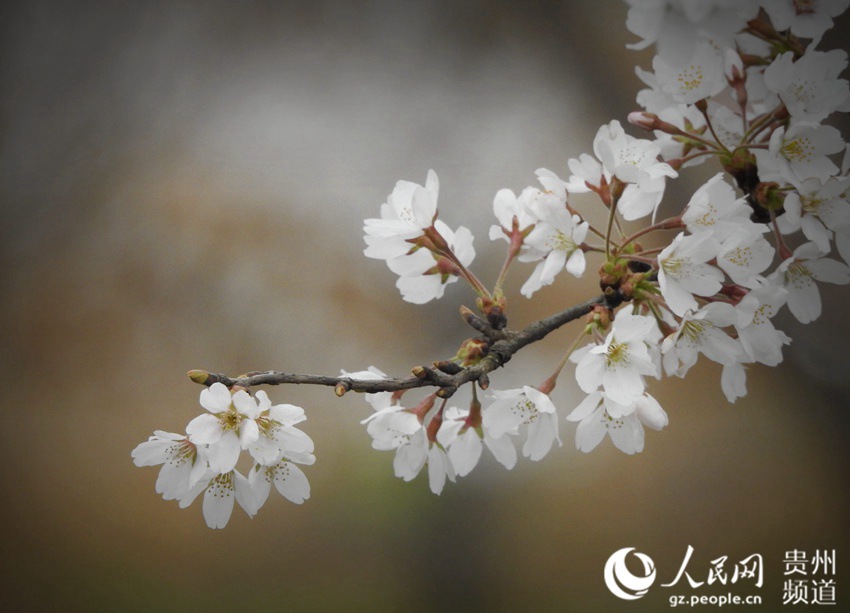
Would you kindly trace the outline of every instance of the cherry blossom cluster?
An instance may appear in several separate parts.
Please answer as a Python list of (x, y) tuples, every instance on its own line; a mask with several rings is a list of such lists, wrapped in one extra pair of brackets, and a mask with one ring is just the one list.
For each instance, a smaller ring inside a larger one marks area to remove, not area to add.
[[(632, 0), (627, 27), (644, 39), (635, 48), (659, 44), (652, 71), (636, 71), (647, 86), (636, 99), (645, 110), (629, 115), (630, 122), (653, 133), (651, 140), (631, 137), (617, 120), (599, 128), (590, 153), (569, 161), (566, 181), (547, 169), (537, 170), (540, 187), (527, 187), (518, 195), (505, 188), (496, 194), (492, 207), (499, 223), (490, 229), (490, 239), (509, 243), (507, 263), (492, 293), (473, 282), (480, 306), (506, 305), (500, 286), (512, 260), (536, 263), (520, 292), (527, 297), (553, 282), (561, 269), (579, 278), (587, 267), (586, 255), (601, 255), (600, 282), (605, 292), (620, 292), (629, 304), (618, 311), (596, 308), (582, 334), (591, 342), (568, 353), (578, 385), (588, 395), (565, 418), (577, 423), (576, 446), (590, 452), (608, 435), (616, 447), (629, 454), (643, 450), (645, 426), (658, 430), (669, 422), (665, 411), (647, 391), (647, 377), (684, 376), (701, 355), (722, 365), (721, 389), (730, 402), (746, 394), (746, 364), (778, 365), (789, 338), (771, 322), (784, 305), (804, 324), (814, 320), (822, 313), (818, 283), (850, 283), (850, 205), (848, 201), (850, 153), (840, 169), (829, 157), (846, 149), (838, 130), (820, 123), (835, 111), (850, 111), (847, 81), (838, 77), (848, 64), (844, 52), (814, 50), (824, 32), (850, 2), (671, 2)], [(475, 396), (468, 411), (444, 403), (434, 412), (434, 395), (407, 409), (400, 403), (403, 392), (367, 398), (375, 411), (365, 422), (376, 449), (395, 450), (395, 474), (409, 481), (427, 464), (431, 489), (439, 494), (446, 480), (467, 474), (482, 455), (482, 442), (506, 468), (514, 466), (517, 453), (511, 440), (526, 429), (523, 455), (539, 461), (559, 439), (557, 411), (549, 396), (562, 363), (554, 375), (537, 387), (487, 392), (490, 405), (483, 408)], [(474, 279), (470, 272), (432, 265), (434, 261), (463, 259), (429, 246), (426, 238), (437, 226), (436, 189), (399, 182), (378, 220), (366, 220), (367, 256), (385, 259), (392, 270), (406, 275), (398, 282), (406, 301), (440, 297), (429, 289), (452, 273)], [(697, 189), (684, 208), (671, 217), (656, 221), (668, 178), (713, 157), (723, 170)], [(609, 213), (608, 228), (594, 228), (570, 204), (572, 194), (595, 192)], [(398, 260), (427, 255), (432, 268), (403, 268)], [(646, 248), (639, 243), (652, 234), (667, 234), (666, 247)], [(395, 227), (393, 249), (377, 250)], [(627, 233), (625, 223), (643, 221), (643, 228)], [(466, 365), (469, 358), (460, 351), (453, 363)], [(402, 226), (396, 219), (422, 220)], [(427, 185), (437, 185), (432, 170)]]
[[(311, 465), (315, 462), (314, 445), (310, 437), (294, 426), (306, 419), (303, 409), (290, 404), (273, 405), (265, 392), (259, 389), (253, 397), (245, 390), (232, 391), (220, 382), (200, 391), (200, 405), (208, 411), (188, 422), (185, 435), (159, 431), (135, 448), (131, 454), (136, 466), (162, 465), (155, 489), (167, 500), (177, 500), (181, 508), (186, 508), (203, 492), (203, 514), (209, 528), (224, 528), (229, 520), (236, 500), (249, 516), (253, 517), (266, 501), (273, 483), (279, 494), (299, 505), (310, 496), (310, 487), (306, 477), (297, 464)], [(235, 468), (243, 451), (248, 452), (250, 467), (247, 478)]]
[[(493, 285), (484, 283), (469, 269), (475, 257), (472, 232), (460, 225), (455, 231), (439, 219), (437, 173), (429, 170), (424, 185), (399, 180), (375, 218), (364, 221), (365, 256), (387, 262), (403, 299), (419, 305), (442, 297), (448, 284), (464, 280), (474, 293), (477, 312), (463, 306), (461, 315), (479, 334), (461, 342), (454, 356), (412, 369), (410, 378), (392, 378), (376, 368), (330, 377), (269, 372), (234, 379), (197, 370), (190, 377), (205, 386), (199, 401), (210, 412), (189, 422), (186, 436), (158, 431), (132, 453), (137, 465), (163, 465), (156, 487), (159, 493), (185, 507), (204, 491), (204, 515), (211, 528), (226, 525), (236, 500), (251, 517), (266, 500), (272, 481), (283, 496), (299, 504), (310, 495), (309, 484), (296, 464), (313, 464), (313, 442), (293, 426), (306, 418), (302, 409), (291, 405), (272, 405), (264, 391), (250, 392), (254, 385), (298, 383), (333, 385), (337, 395), (361, 391), (373, 411), (363, 422), (376, 450), (394, 452), (394, 475), (410, 482), (427, 468), (430, 489), (439, 495), (447, 482), (470, 474), (487, 450), (506, 469), (515, 467), (519, 454), (538, 462), (561, 442), (560, 420), (575, 423), (575, 447), (588, 453), (609, 437), (616, 448), (630, 455), (644, 450), (645, 429), (662, 430), (669, 416), (649, 391), (650, 382), (668, 376), (684, 377), (702, 356), (721, 365), (720, 389), (730, 403), (746, 394), (746, 369), (752, 364), (778, 365), (790, 338), (772, 323), (784, 306), (804, 325), (816, 320), (822, 312), (819, 284), (850, 284), (850, 149), (837, 129), (825, 122), (836, 112), (850, 112), (850, 88), (841, 75), (848, 65), (844, 51), (818, 49), (824, 34), (850, 0), (629, 0), (628, 29), (640, 38), (631, 48), (657, 47), (651, 70), (636, 69), (646, 87), (636, 95), (641, 110), (628, 115), (630, 125), (649, 133), (648, 138), (632, 137), (616, 119), (599, 128), (589, 152), (567, 161), (564, 180), (548, 169), (537, 169), (537, 184), (517, 193), (503, 188), (494, 196), (490, 240), (507, 243), (504, 263)], [(516, 331), (509, 328), (505, 279), (516, 264), (530, 264), (519, 293), (529, 299), (561, 280), (596, 275), (603, 295)], [(516, 351), (581, 316), (584, 323), (547, 377), (515, 389), (491, 389), (488, 373), (504, 365)], [(717, 170), (682, 206), (664, 201), (667, 183), (688, 168), (712, 162)], [(584, 396), (569, 403), (561, 416), (551, 393), (568, 363)], [(235, 469), (242, 451), (251, 458), (247, 478)], [(469, 394), (461, 401), (455, 393), (468, 383)]]
[[(522, 449), (523, 455), (535, 461), (542, 459), (557, 440), (560, 445), (555, 407), (547, 394), (535, 388), (527, 387), (520, 389), (488, 392), (488, 396), (493, 400), (485, 411), (476, 398), (467, 409), (449, 406), (446, 400), (426, 423), (426, 418), (435, 406), (437, 394), (430, 394), (412, 407), (402, 405), (402, 393), (383, 392), (365, 395), (375, 412), (363, 421), (373, 439), (372, 445), (375, 450), (395, 450), (393, 466), (396, 476), (410, 482), (427, 464), (430, 488), (435, 493), (440, 494), (446, 482), (469, 474), (481, 458), (485, 446), (500, 464), (511, 470), (517, 462), (517, 453), (512, 438), (524, 430), (526, 439)], [(381, 371), (372, 367), (367, 371), (350, 374), (354, 377), (366, 379), (387, 377)]]

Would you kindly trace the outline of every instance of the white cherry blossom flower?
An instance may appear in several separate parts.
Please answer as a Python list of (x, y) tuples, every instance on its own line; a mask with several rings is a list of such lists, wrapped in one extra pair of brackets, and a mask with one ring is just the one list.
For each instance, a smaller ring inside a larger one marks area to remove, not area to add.
[(227, 473), (235, 467), (242, 449), (256, 442), (260, 436), (256, 420), (258, 408), (256, 403), (245, 390), (239, 390), (233, 395), (223, 383), (217, 382), (202, 390), (200, 396), (200, 404), (210, 413), (200, 415), (189, 422), (186, 429), (189, 439), (197, 445), (209, 445), (208, 460), (210, 468), (217, 473)]
[(593, 143), (594, 152), (606, 172), (624, 182), (638, 184), (653, 179), (665, 177), (674, 177), (678, 174), (668, 165), (657, 160), (659, 151), (656, 145), (648, 140), (635, 138), (625, 133), (619, 121), (614, 120), (599, 129)]
[(772, 245), (759, 233), (755, 233), (749, 228), (741, 227), (735, 231), (722, 242), (717, 253), (717, 264), (735, 283), (752, 288), (758, 275), (769, 267), (773, 260), (775, 251)]
[(579, 422), (576, 431), (576, 448), (584, 452), (590, 452), (608, 435), (616, 447), (627, 454), (632, 454), (642, 451), (644, 446), (644, 425), (659, 431), (668, 424), (668, 417), (658, 402), (648, 394), (643, 394), (627, 405), (622, 405), (611, 400), (605, 393), (597, 391), (591, 393), (567, 416), (567, 420)]
[[(665, 91), (660, 85), (656, 76), (653, 72), (642, 69), (639, 66), (634, 68), (636, 76), (648, 87), (639, 91), (636, 97), (636, 102), (649, 113), (657, 115), (661, 118), (661, 114), (671, 111), (681, 117), (686, 109), (690, 108), (676, 102), (668, 91)], [(701, 118), (701, 114), (697, 109), (693, 109), (697, 118)], [(673, 124), (682, 127), (674, 119)], [(660, 137), (657, 133), (655, 137)]]
[(422, 430), (422, 423), (419, 417), (409, 409), (399, 404), (395, 404), (377, 411), (362, 421), (361, 424), (367, 424), (367, 432), (373, 438), (372, 447), (377, 450), (390, 450), (397, 449), (409, 443), (414, 434)]
[[(403, 180), (398, 181), (393, 191), (388, 197), (387, 202), (381, 206), (381, 218), (365, 220), (364, 230), (366, 235), (379, 239), (412, 239), (422, 235), (424, 230), (432, 225), (436, 217), (439, 191), (439, 183), (437, 174), (429, 169), (425, 186)], [(367, 257), (376, 257), (367, 253)]]
[(643, 376), (661, 377), (656, 347), (661, 337), (661, 332), (652, 318), (622, 311), (617, 314), (604, 344), (584, 347), (571, 354), (570, 360), (577, 364), (575, 374), (579, 386), (585, 393), (591, 393), (602, 387), (608, 398), (619, 404), (628, 405), (634, 403), (646, 391)]
[(724, 332), (723, 328), (730, 327), (739, 321), (739, 314), (731, 304), (717, 302), (705, 305), (695, 313), (685, 313), (677, 330), (663, 340), (661, 349), (664, 368), (668, 374), (683, 377), (696, 362), (701, 352), (709, 359), (724, 365), (736, 364), (745, 358), (745, 353), (739, 341)]
[(750, 229), (753, 233), (762, 231), (755, 229), (755, 225), (750, 219), (751, 209), (746, 203), (745, 198), (738, 198), (734, 190), (724, 179), (723, 173), (718, 173), (695, 191), (682, 215), (682, 220), (690, 233), (694, 234), (708, 230), (716, 241), (722, 241), (739, 228)]
[[(396, 283), (404, 300), (417, 304), (423, 304), (443, 296), (446, 285), (457, 281), (455, 265), (449, 262), (444, 256), (436, 254), (425, 248), (418, 248), (411, 253), (387, 260), (388, 267), (400, 276)], [(473, 236), (467, 228), (460, 226), (455, 233), (443, 221), (437, 220), (434, 224), (434, 228), (443, 238), (462, 266), (469, 266), (474, 259)]]
[(234, 469), (221, 474), (210, 474), (183, 497), (179, 501), (180, 508), (186, 508), (193, 502), (200, 493), (204, 491), (203, 507), (203, 514), (208, 527), (215, 529), (224, 528), (230, 520), (235, 500), (251, 518), (255, 515), (262, 503), (258, 503), (258, 498), (247, 478)]
[(568, 164), (573, 174), (568, 181), (568, 189), (577, 193), (585, 192), (590, 189), (586, 184), (599, 187), (603, 178), (609, 183), (614, 176), (626, 185), (617, 203), (617, 208), (625, 220), (635, 220), (654, 212), (663, 197), (666, 177), (677, 177), (677, 172), (668, 164), (658, 161), (659, 147), (651, 141), (635, 138), (625, 133), (620, 123), (616, 120), (599, 128), (592, 148), (601, 165), (586, 154), (582, 154), (578, 160), (570, 160)]
[(792, 34), (799, 37), (812, 39), (812, 47), (816, 46), (825, 32), (833, 26), (833, 18), (844, 12), (850, 4), (850, 0), (762, 0), (761, 5), (767, 13), (773, 25), (777, 31), (790, 30)]
[[(379, 450), (396, 450), (393, 465), (395, 475), (407, 481), (414, 479), (425, 465), (428, 465), (430, 489), (437, 494), (441, 492), (447, 478), (454, 482), (456, 474), (451, 462), (444, 449), (436, 441), (429, 441), (428, 434), (419, 415), (397, 404), (380, 410), (362, 422), (367, 424), (367, 430), (373, 437), (372, 447)], [(434, 400), (426, 398), (417, 409), (424, 412), (430, 410)]]
[(846, 101), (850, 92), (847, 80), (836, 78), (847, 67), (847, 54), (841, 50), (833, 50), (827, 53), (809, 50), (795, 62), (793, 52), (788, 52), (780, 55), (764, 70), (764, 83), (769, 90), (777, 94), (794, 121), (817, 125)]
[(456, 474), (451, 461), (443, 447), (435, 443), (431, 443), (427, 453), (427, 459), (429, 483), (429, 487), (434, 494), (441, 494), (447, 479), (453, 482), (456, 480)]
[(409, 436), (400, 440), (396, 450), (393, 463), (394, 471), (395, 476), (403, 479), (408, 482), (417, 476), (428, 460), (429, 442), (424, 428), (420, 427)]
[(706, 262), (715, 258), (718, 252), (719, 245), (710, 232), (702, 232), (691, 235), (680, 234), (658, 255), (658, 280), (661, 293), (671, 310), (678, 315), (683, 315), (687, 310), (696, 311), (699, 305), (693, 295), (712, 296), (721, 289), (724, 276), (722, 272)]
[(837, 243), (843, 241), (850, 232), (850, 204), (846, 198), (850, 189), (850, 177), (831, 178), (825, 183), (813, 178), (802, 182), (795, 191), (788, 192), (783, 205), (786, 214), (777, 217), (777, 223), (781, 232), (785, 234), (801, 231), (808, 240), (816, 243), (821, 252), (828, 253), (831, 249), (831, 241), (834, 235)]
[(446, 451), (450, 462), (459, 477), (466, 476), (477, 464), (482, 454), (483, 447), (481, 437), (476, 430), (467, 423), (469, 411), (462, 411), (455, 407), (449, 407), (444, 412), (443, 421), (437, 433), (437, 440)]
[(199, 447), (193, 443), (184, 435), (157, 430), (148, 440), (138, 445), (131, 453), (135, 466), (149, 466), (162, 465), (156, 483), (156, 492), (163, 495), (164, 500), (179, 499), (189, 492), (207, 473), (206, 450), (203, 446)]
[(508, 433), (494, 439), (487, 427), (474, 427), (469, 424), (469, 411), (463, 411), (455, 407), (449, 407), (444, 413), (443, 422), (437, 434), (437, 440), (447, 451), (448, 457), (458, 476), (462, 477), (467, 475), (477, 464), (482, 454), (483, 445), (487, 447), (496, 459), (507, 468), (511, 469), (516, 463), (516, 450)]
[(748, 0), (626, 0), (630, 7), (626, 23), (627, 28), (643, 40), (626, 46), (631, 49), (644, 49), (655, 42), (660, 55), (666, 58), (689, 57), (696, 45), (705, 42), (727, 47), (733, 46), (736, 34), (745, 27), (748, 20), (756, 16), (759, 2)]
[(543, 188), (544, 193), (556, 199), (562, 204), (566, 204), (566, 200), (568, 191), (568, 184), (564, 181), (555, 173), (545, 168), (539, 168), (534, 172)]
[(537, 222), (537, 217), (532, 211), (531, 205), (536, 199), (545, 197), (545, 194), (535, 187), (526, 187), (518, 198), (511, 189), (502, 189), (497, 192), (493, 202), (493, 210), (499, 224), (491, 226), (489, 236), (491, 240), (503, 239), (508, 240), (513, 229), (514, 219), (517, 224), (517, 230), (522, 231)]
[(314, 446), (312, 439), (306, 434), (293, 426), (307, 419), (303, 408), (289, 404), (281, 404), (272, 406), (269, 398), (265, 391), (260, 390), (255, 393), (258, 401), (255, 420), (257, 424), (259, 435), (256, 441), (247, 445), (247, 449), (256, 462), (265, 466), (275, 465), (283, 456), (304, 457), (312, 457)]
[(307, 478), (297, 465), (283, 460), (271, 465), (256, 465), (249, 474), (248, 480), (251, 487), (255, 503), (258, 509), (264, 504), (268, 497), (272, 483), (283, 497), (296, 504), (301, 504), (310, 497), (310, 486)]
[(797, 184), (810, 178), (816, 178), (823, 182), (836, 173), (839, 169), (827, 156), (844, 150), (845, 144), (839, 131), (831, 126), (822, 125), (814, 127), (804, 124), (795, 124), (787, 130), (783, 126), (774, 131), (770, 138), (768, 151), (760, 149), (754, 151), (759, 169), (759, 175), (762, 180)]
[(760, 280), (757, 285), (744, 296), (735, 308), (739, 313), (739, 321), (734, 324), (743, 347), (751, 361), (773, 366), (782, 362), (782, 346), (791, 342), (789, 337), (774, 327), (772, 319), (786, 302), (788, 293), (786, 289), (772, 285), (765, 280)]
[(429, 441), (425, 428), (421, 427), (412, 434), (402, 440), (397, 448), (393, 463), (395, 475), (407, 481), (414, 479), (421, 471), (423, 467), (428, 466), (429, 487), (433, 493), (437, 494), (441, 493), (447, 479), (454, 482), (456, 478), (456, 473), (444, 449), (437, 443)]
[(659, 86), (679, 104), (693, 104), (698, 101), (713, 96), (723, 90), (726, 85), (723, 57), (714, 46), (702, 42), (696, 46), (692, 55), (670, 60), (658, 55), (653, 60), (653, 67)]
[(483, 427), (493, 439), (499, 439), (517, 432), (521, 426), (527, 426), (527, 438), (522, 450), (523, 455), (534, 461), (540, 461), (549, 451), (556, 440), (561, 445), (558, 429), (557, 411), (549, 396), (530, 386), (525, 386), (521, 389), (501, 390), (492, 390), (488, 395), (494, 400), (483, 413)]
[(541, 208), (537, 211), (541, 219), (524, 240), (529, 250), (518, 258), (523, 261), (540, 260), (529, 278), (519, 291), (529, 299), (542, 286), (551, 284), (558, 272), (565, 269), (575, 277), (580, 277), (585, 269), (585, 260), (584, 253), (580, 247), (586, 236), (588, 229), (588, 224), (575, 215), (570, 214), (563, 206), (555, 208)]
[(203, 513), (208, 526), (212, 528), (224, 528), (229, 521), (235, 500), (250, 517), (254, 516), (259, 508), (258, 503), (247, 479), (237, 471), (233, 470), (226, 473), (218, 475), (211, 481), (204, 494), (203, 507)]
[(572, 158), (568, 160), (568, 167), (571, 173), (567, 183), (567, 188), (570, 193), (585, 193), (591, 190), (590, 186), (598, 189), (604, 176), (604, 171), (601, 163), (588, 154), (583, 153), (577, 158)]
[(792, 314), (802, 323), (807, 324), (821, 316), (822, 302), (816, 281), (845, 285), (850, 282), (850, 268), (845, 264), (825, 257), (814, 242), (808, 242), (795, 249), (792, 257), (786, 259), (769, 278), (775, 284), (785, 288), (787, 292), (787, 304)]

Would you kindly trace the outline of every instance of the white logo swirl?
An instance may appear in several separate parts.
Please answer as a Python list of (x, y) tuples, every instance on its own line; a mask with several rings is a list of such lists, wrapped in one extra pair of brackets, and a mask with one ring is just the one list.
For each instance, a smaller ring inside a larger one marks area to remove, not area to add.
[(645, 554), (637, 552), (633, 553), (643, 563), (644, 571), (644, 576), (640, 577), (631, 573), (627, 567), (625, 561), (628, 554), (634, 551), (634, 547), (627, 547), (617, 551), (608, 558), (604, 570), (604, 580), (609, 590), (616, 596), (625, 600), (635, 600), (644, 596), (656, 578), (656, 570), (653, 560)]

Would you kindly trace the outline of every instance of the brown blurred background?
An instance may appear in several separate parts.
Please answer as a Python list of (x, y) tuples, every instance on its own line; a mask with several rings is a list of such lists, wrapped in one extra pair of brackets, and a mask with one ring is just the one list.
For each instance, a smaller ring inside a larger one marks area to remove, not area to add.
[[(783, 552), (836, 548), (842, 571), (848, 546), (848, 394), (846, 288), (827, 288), (824, 316), (806, 328), (783, 315), (780, 326), (795, 339), (780, 368), (751, 368), (748, 397), (728, 406), (719, 389), (719, 369), (701, 363), (686, 379), (651, 383), (672, 422), (663, 433), (648, 432), (645, 452), (629, 458), (606, 441), (589, 456), (574, 451), (574, 426), (562, 421), (563, 445), (538, 464), (523, 460), (509, 473), (486, 455), (472, 474), (433, 497), (422, 476), (411, 484), (392, 477), (392, 454), (375, 452), (360, 422), (371, 410), (353, 394), (337, 400), (327, 388), (270, 388), (272, 400), (305, 406), (319, 461), (307, 470), (314, 496), (301, 507), (274, 495), (253, 521), (237, 509), (223, 532), (205, 528), (199, 501), (185, 511), (155, 495), (156, 468), (135, 469), (128, 454), (156, 428), (179, 432), (201, 409), (185, 371), (199, 367), (231, 374), (266, 368), (328, 374), (374, 366), (401, 376), (413, 365), (449, 356), (469, 332), (455, 313), (473, 298), (459, 283), (439, 302), (419, 308), (402, 302), (383, 263), (362, 257), (361, 219), (374, 216), (398, 178), (422, 182), (429, 167), (441, 176), (441, 216), (451, 225), (465, 224), (476, 234), (476, 272), (493, 280), (501, 263), (501, 245), (488, 244), (492, 197), (501, 186), (521, 191), (541, 165), (567, 177), (566, 160), (590, 149), (597, 127), (634, 109), (634, 63), (649, 67), (651, 54), (626, 51), (625, 6), (616, 2), (473, 2), (9, 3), (0, 11), (0, 160), (3, 414), (2, 441), (2, 603), (8, 611), (331, 610), (664, 610), (673, 588), (654, 588), (643, 601), (619, 602), (603, 587), (602, 568), (611, 552), (630, 545), (654, 558), (661, 582), (673, 579), (689, 544), (696, 549), (688, 571), (704, 581), (711, 559), (762, 553), (766, 562), (765, 587), (760, 592), (771, 611), (781, 603)], [(576, 332), (570, 329), (523, 353), (491, 380), (497, 388), (540, 383)], [(529, 302), (514, 293), (510, 319), (516, 328), (595, 292), (592, 278), (571, 285), (564, 276)], [(554, 395), (563, 418), (581, 398), (567, 376)], [(850, 604), (850, 581), (839, 571), (837, 602)], [(532, 268), (518, 266), (509, 286), (515, 292)], [(669, 200), (682, 205), (687, 184), (669, 188)], [(826, 39), (834, 45), (847, 33), (847, 18)], [(696, 182), (717, 171), (707, 166), (693, 172)], [(682, 585), (679, 594), (714, 594)]]

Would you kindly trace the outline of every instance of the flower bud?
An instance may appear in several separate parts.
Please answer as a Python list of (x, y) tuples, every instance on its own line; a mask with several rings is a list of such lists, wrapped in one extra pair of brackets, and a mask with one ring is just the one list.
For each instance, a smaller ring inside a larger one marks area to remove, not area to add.
[(639, 111), (628, 113), (627, 119), (629, 123), (645, 130), (650, 131), (654, 130), (658, 119), (655, 114)]
[(462, 371), (464, 369), (459, 365), (453, 361), (445, 360), (433, 362), (433, 366), (437, 369), (447, 374), (452, 375), (456, 374)]
[(210, 373), (206, 371), (202, 370), (190, 370), (187, 374), (190, 379), (194, 382), (199, 384), (208, 386), (215, 382), (215, 377)]

